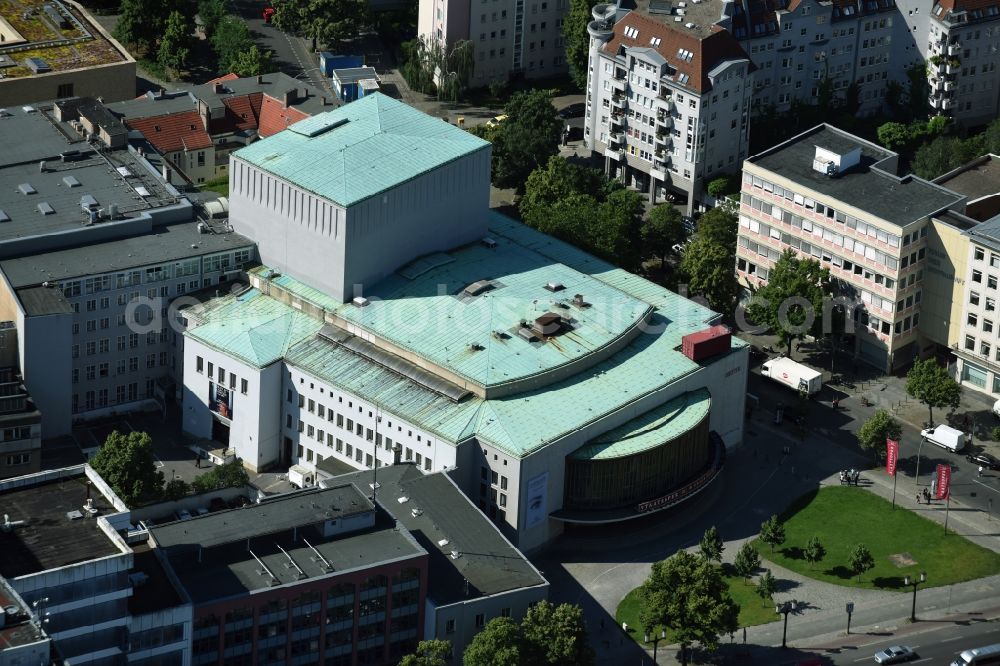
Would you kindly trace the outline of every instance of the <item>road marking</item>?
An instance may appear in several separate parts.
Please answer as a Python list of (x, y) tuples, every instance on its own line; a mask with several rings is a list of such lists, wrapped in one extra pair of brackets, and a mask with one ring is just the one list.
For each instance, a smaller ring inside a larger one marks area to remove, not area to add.
[(949, 638), (946, 639), (942, 639), (941, 642), (949, 642), (962, 639), (962, 636), (957, 636)]
[(1000, 490), (997, 490), (997, 489), (983, 483), (977, 479), (972, 479), (972, 481), (985, 488), (989, 490), (998, 494), (1000, 494)]
[(933, 658), (928, 657), (927, 658), (923, 658), (912, 662), (913, 664), (929, 661)]
[(860, 658), (854, 660), (854, 663), (859, 663), (865, 661), (872, 661), (873, 657), (869, 656), (868, 656)]

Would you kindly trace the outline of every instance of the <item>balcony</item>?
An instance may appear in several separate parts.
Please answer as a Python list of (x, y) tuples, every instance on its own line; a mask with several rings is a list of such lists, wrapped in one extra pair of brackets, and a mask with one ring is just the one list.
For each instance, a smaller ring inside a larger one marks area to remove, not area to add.
[(657, 98), (662, 101), (672, 103), (672, 96), (671, 92), (669, 88), (661, 87), (658, 93)]
[(947, 48), (946, 52), (949, 57), (957, 56), (961, 53), (962, 49), (961, 44), (950, 44)]
[(624, 91), (626, 86), (627, 82), (624, 72), (616, 72), (611, 81), (611, 85), (613, 89), (620, 91)]
[(950, 62), (946, 64), (944, 70), (945, 74), (950, 75), (957, 74), (959, 70), (959, 64), (955, 62)]
[(956, 86), (955, 81), (947, 80), (949, 81), (945, 81), (943, 87), (944, 91), (949, 92), (955, 90)]
[(941, 99), (941, 108), (945, 110), (951, 109), (954, 105), (953, 100), (947, 98)]
[(618, 93), (614, 93), (611, 97), (611, 103), (612, 107), (618, 109), (622, 109), (625, 103), (626, 98), (624, 94)]
[(609, 147), (612, 147), (616, 149), (619, 149), (623, 147), (625, 142), (625, 135), (621, 132), (612, 132), (609, 136)]
[(657, 132), (669, 130), (673, 127), (673, 118), (668, 114), (664, 113), (657, 116), (656, 122), (657, 124)]
[(928, 102), (929, 106), (933, 109), (937, 109), (941, 108), (941, 99), (938, 97), (933, 95), (929, 97)]

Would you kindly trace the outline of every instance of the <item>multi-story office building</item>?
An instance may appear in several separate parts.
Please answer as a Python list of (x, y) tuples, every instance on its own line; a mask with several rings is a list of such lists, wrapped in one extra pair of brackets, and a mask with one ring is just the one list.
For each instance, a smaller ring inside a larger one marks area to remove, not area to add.
[(519, 622), (533, 604), (546, 599), (549, 585), (537, 570), (466, 497), (447, 473), (424, 474), (419, 464), (403, 462), (375, 470), (342, 473), (345, 466), (329, 456), (327, 465), (316, 465), (321, 487), (329, 487), (349, 482), (360, 488), (370, 488), (377, 481), (379, 505), (407, 530), (428, 553), (428, 584), (423, 625), (423, 640), (440, 639), (451, 642), (456, 664), (476, 634), (494, 617), (510, 617)]
[(0, 107), (34, 103), (38, 101), (77, 96), (102, 96), (107, 102), (134, 98), (136, 87), (135, 59), (79, 4), (71, 0), (14, 0), (5, 4), (0, 19)]
[(565, 49), (561, 32), (564, 18), (569, 6), (569, 0), (420, 0), (418, 12), (418, 35), (448, 51), (464, 39), (472, 42), (474, 65), (470, 86), (485, 86), (494, 81), (506, 81), (512, 77), (540, 78), (566, 72)]
[(726, 446), (741, 440), (747, 347), (735, 340), (726, 352), (697, 362), (677, 351), (684, 335), (710, 327), (718, 314), (488, 210), (489, 145), (466, 132), (377, 94), (304, 121), (235, 153), (231, 176), (231, 222), (257, 241), (264, 266), (249, 271), (251, 288), (185, 309), (183, 429), (195, 437), (218, 437), (252, 468), (290, 465), (302, 483), (314, 483), (317, 466), (333, 461), (360, 470), (409, 460), (426, 472), (445, 471), (520, 549), (538, 548), (561, 532), (564, 524), (627, 520), (671, 505), (701, 490), (718, 474)]
[(590, 54), (584, 134), (587, 147), (604, 155), (606, 174), (650, 194), (653, 202), (678, 193), (686, 199), (689, 213), (704, 194), (705, 184), (715, 176), (736, 172), (747, 153), (748, 127), (754, 68), (736, 39), (699, 14), (709, 9), (693, 2), (690, 13), (676, 16), (629, 11), (623, 15), (614, 5), (600, 4), (593, 9), (594, 20), (589, 24)]
[(967, 126), (976, 126), (988, 123), (1000, 115), (1000, 8), (997, 3), (944, 0), (933, 4), (927, 37), (928, 73), (931, 107), (954, 118), (958, 122)]
[[(177, 340), (167, 323), (167, 307), (174, 298), (233, 278), (255, 255), (252, 242), (220, 226), (196, 223), (194, 207), (141, 155), (127, 144), (120, 123), (107, 114), (90, 114), (91, 106), (66, 108), (67, 118), (49, 104), (0, 113), (0, 131), (21, 140), (9, 143), (0, 155), (0, 256), (0, 319), (15, 321), (20, 348), (19, 366), (26, 386), (42, 414), (45, 437), (69, 434), (71, 421), (155, 404), (160, 381), (160, 399), (171, 399), (178, 366)], [(104, 148), (98, 150), (83, 134)]]
[(19, 369), (19, 349), (15, 322), (0, 322), (0, 478), (30, 474), (39, 470), (41, 462), (41, 416), (23, 383)]
[(0, 613), (3, 617), (0, 623), (0, 664), (15, 666), (44, 666), (53, 662), (51, 646), (51, 640), (33, 608), (26, 603), (17, 591), (0, 575)]
[(191, 611), (173, 591), (161, 567), (131, 546), (130, 515), (126, 506), (89, 466), (83, 465), (0, 481), (0, 511), (11, 521), (0, 533), (0, 574), (31, 606), (37, 617), (47, 620), (44, 626), (59, 657), (58, 663), (112, 666), (124, 663), (180, 665), (190, 663)]
[(913, 176), (896, 176), (897, 154), (824, 124), (746, 160), (743, 173), (736, 269), (741, 281), (751, 287), (767, 282), (769, 270), (784, 251), (792, 250), (802, 257), (813, 258), (831, 272), (855, 323), (855, 354), (859, 358), (886, 371), (901, 367), (942, 341), (938, 335), (926, 336), (921, 314), (926, 302), (925, 285), (934, 278), (928, 268), (928, 238), (935, 216), (964, 203), (964, 196)]

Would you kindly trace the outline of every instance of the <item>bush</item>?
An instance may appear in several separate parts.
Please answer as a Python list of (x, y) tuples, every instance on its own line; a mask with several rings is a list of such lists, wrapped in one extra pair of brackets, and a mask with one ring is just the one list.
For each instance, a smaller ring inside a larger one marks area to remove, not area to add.
[(995, 441), (1000, 441), (1000, 426), (997, 426), (991, 429), (991, 439)]

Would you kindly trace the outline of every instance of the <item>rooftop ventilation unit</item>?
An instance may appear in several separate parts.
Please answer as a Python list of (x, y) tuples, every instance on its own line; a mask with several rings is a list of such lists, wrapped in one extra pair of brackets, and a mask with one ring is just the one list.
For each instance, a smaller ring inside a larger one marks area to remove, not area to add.
[(560, 282), (556, 281), (551, 281), (546, 283), (545, 288), (546, 289), (551, 292), (557, 292), (565, 289), (564, 285)]
[(490, 237), (485, 237), (480, 240), (482, 245), (488, 248), (493, 249), (497, 248), (497, 241)]
[(459, 559), (462, 555), (460, 551), (456, 550), (452, 550), (451, 552), (450, 550), (450, 555), (451, 559), (455, 560)]
[(843, 151), (834, 151), (816, 145), (812, 166), (814, 170), (829, 177), (833, 177), (842, 174), (860, 163), (861, 153), (861, 147), (857, 146), (849, 150)]
[(417, 518), (423, 514), (423, 512), (421, 509), (415, 507), (415, 508), (411, 509), (411, 515), (413, 518)]
[(696, 26), (697, 25), (692, 22), (689, 22), (685, 24), (685, 26), (686, 28), (691, 29), (695, 28)]
[(524, 327), (520, 327), (517, 332), (518, 336), (527, 341), (532, 342), (537, 340), (536, 334), (530, 328)]
[(398, 498), (397, 497), (397, 502), (401, 504), (404, 504), (410, 500), (407, 496), (402, 496)]
[(438, 541), (437, 544), (442, 548), (446, 547), (450, 543), (448, 539), (445, 538)]
[(484, 292), (492, 289), (493, 287), (492, 283), (488, 280), (480, 280), (471, 284), (464, 288), (463, 292), (468, 295), (472, 296), (476, 296)]
[(37, 205), (37, 209), (44, 215), (50, 215), (55, 213), (55, 211), (50, 204), (46, 202), (42, 202)]
[(43, 73), (51, 71), (51, 69), (46, 62), (42, 58), (34, 57), (25, 58), (24, 64), (35, 73)]
[(560, 315), (556, 313), (548, 312), (535, 319), (532, 325), (532, 330), (539, 335), (550, 336), (557, 334), (561, 328), (562, 324), (562, 319)]
[(18, 186), (18, 190), (25, 195), (31, 195), (36, 193), (37, 191), (31, 184), (27, 183), (23, 183)]
[(9, 216), (6, 212), (1, 209), (0, 210), (0, 222), (5, 222), (10, 221), (11, 218)]
[(62, 180), (66, 186), (71, 188), (80, 186), (81, 184), (78, 179), (73, 176), (65, 176)]
[(370, 301), (366, 298), (362, 296), (359, 296), (352, 299), (352, 304), (358, 307), (365, 307), (369, 305)]

